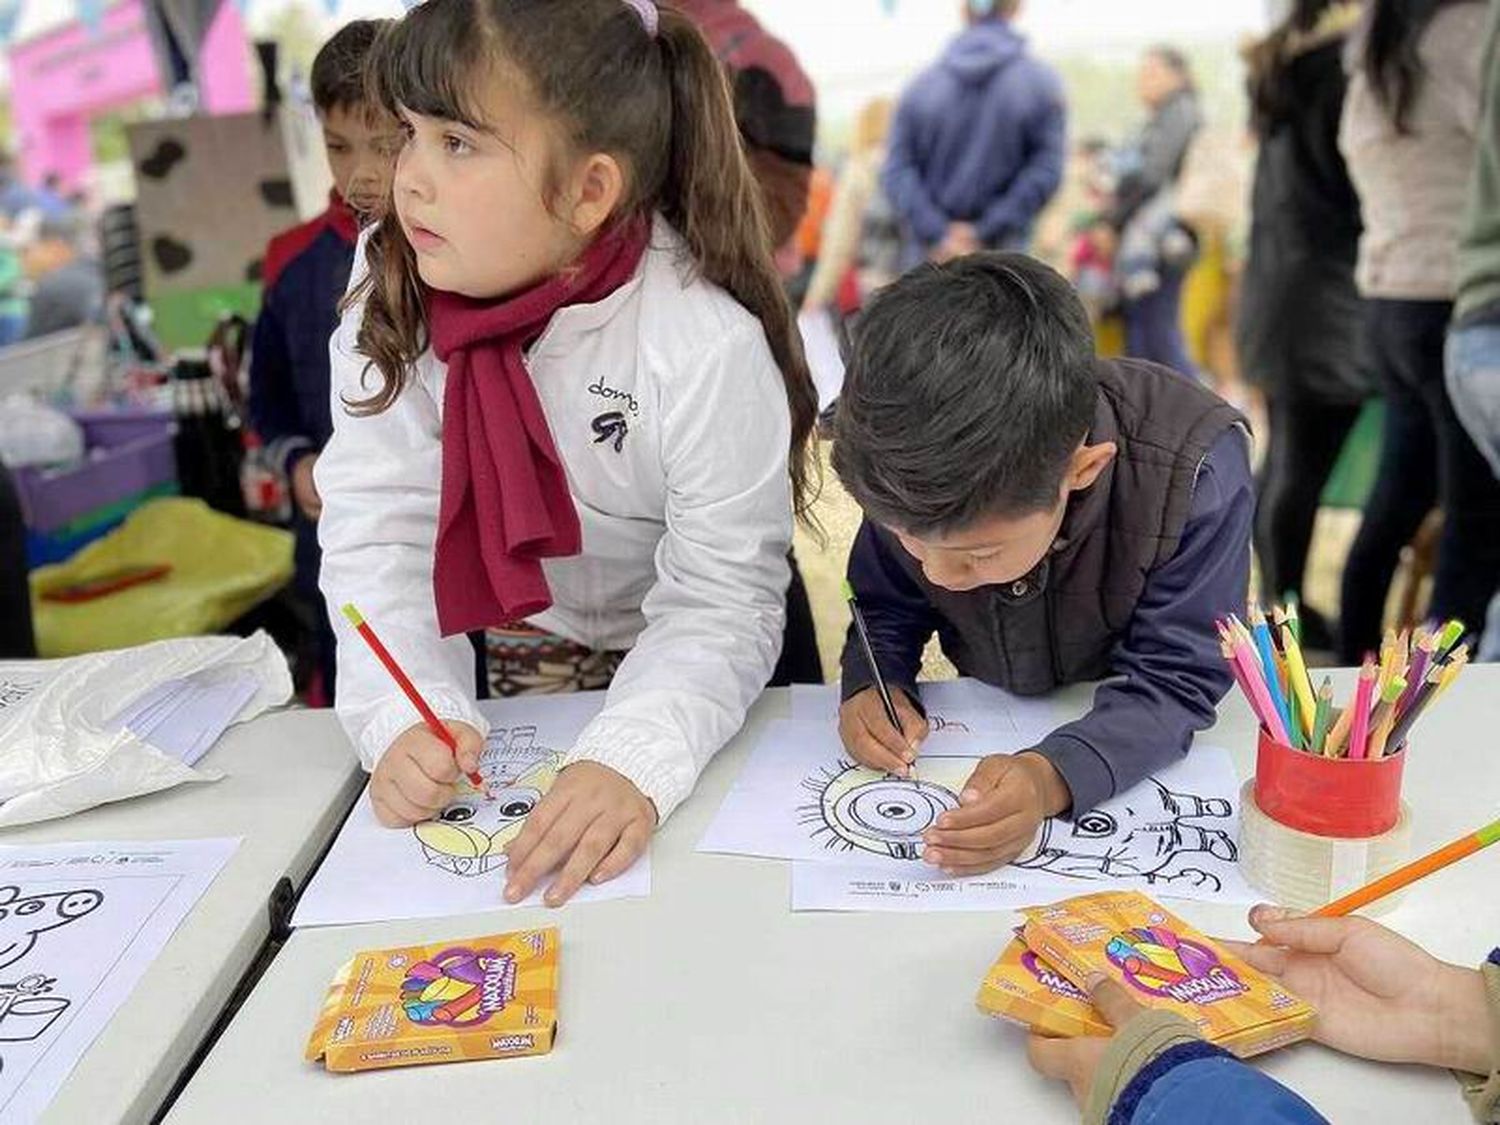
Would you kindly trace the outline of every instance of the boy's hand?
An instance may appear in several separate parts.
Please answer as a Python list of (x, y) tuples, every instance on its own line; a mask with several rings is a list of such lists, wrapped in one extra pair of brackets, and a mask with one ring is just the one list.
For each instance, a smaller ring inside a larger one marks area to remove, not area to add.
[(1487, 1074), (1500, 1060), (1500, 1044), (1490, 1044), (1484, 980), (1477, 971), (1441, 962), (1413, 943), (1374, 922), (1358, 917), (1312, 918), (1262, 904), (1250, 912), (1250, 923), (1263, 937), (1256, 945), (1224, 940), (1223, 944), (1257, 969), (1272, 976), (1318, 1009), (1313, 1038), (1346, 1053), (1382, 1061), (1419, 1063)]
[(452, 800), (454, 787), (462, 774), (478, 770), (483, 741), (477, 730), (462, 722), (450, 722), (445, 725), (458, 742), (458, 760), (445, 744), (422, 723), (410, 727), (391, 744), (376, 766), (370, 784), (371, 801), (378, 820), (388, 828), (406, 827), (432, 817)]
[(924, 837), (924, 861), (954, 877), (982, 874), (1011, 862), (1032, 841), (1043, 819), (1063, 812), (1071, 802), (1071, 795), (1060, 774), (1046, 757), (1030, 751), (1012, 755), (994, 755), (983, 758), (961, 792), (959, 809), (943, 813)]
[[(1067, 1082), (1077, 1103), (1083, 1108), (1087, 1104), (1100, 1060), (1111, 1043), (1110, 1036), (1082, 1036), (1071, 1038), (1053, 1038), (1032, 1034), (1028, 1041), (1028, 1059), (1035, 1070), (1042, 1075)], [(1146, 1009), (1134, 999), (1122, 985), (1100, 974), (1088, 983), (1090, 998), (1094, 1006), (1117, 1032)]]
[(299, 509), (309, 521), (315, 522), (319, 519), (322, 508), (322, 502), (314, 480), (314, 470), (317, 459), (315, 453), (302, 457), (294, 463), (291, 479), (291, 490), (294, 501)]
[(878, 690), (871, 685), (841, 704), (839, 715), (839, 734), (846, 750), (856, 763), (869, 768), (904, 777), (908, 776), (921, 745), (929, 733), (929, 725), (902, 690), (892, 687), (891, 697), (901, 721), (902, 733), (894, 729), (886, 713)]
[(646, 849), (658, 819), (654, 805), (630, 780), (606, 766), (583, 760), (566, 767), (527, 818), (521, 833), (507, 846), (508, 876), (504, 897), (510, 904), (525, 900), (544, 876), (562, 866), (543, 898), (546, 905), (554, 908), (566, 902), (586, 882), (603, 883), (625, 872)]

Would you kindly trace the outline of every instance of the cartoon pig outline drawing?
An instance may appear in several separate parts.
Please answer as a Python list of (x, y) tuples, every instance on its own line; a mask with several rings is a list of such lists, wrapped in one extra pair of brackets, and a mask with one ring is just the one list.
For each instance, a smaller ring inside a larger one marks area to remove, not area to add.
[(90, 914), (104, 902), (104, 893), (93, 889), (80, 889), (23, 895), (20, 886), (9, 884), (0, 887), (0, 969), (4, 969), (25, 957), (35, 945), (39, 934), (64, 926)]

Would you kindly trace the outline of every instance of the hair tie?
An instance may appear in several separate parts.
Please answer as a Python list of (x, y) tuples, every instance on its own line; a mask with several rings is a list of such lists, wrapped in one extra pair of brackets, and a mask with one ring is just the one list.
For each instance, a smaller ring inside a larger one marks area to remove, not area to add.
[(655, 0), (625, 0), (625, 3), (637, 13), (648, 35), (653, 39), (657, 37), (659, 26), (659, 11)]

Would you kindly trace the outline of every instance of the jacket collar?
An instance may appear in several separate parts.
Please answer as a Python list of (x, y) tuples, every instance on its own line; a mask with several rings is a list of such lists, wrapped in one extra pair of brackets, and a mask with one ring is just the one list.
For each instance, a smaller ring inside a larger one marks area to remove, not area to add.
[(658, 214), (654, 219), (647, 249), (634, 276), (603, 300), (590, 304), (572, 305), (559, 310), (528, 353), (533, 358), (555, 350), (565, 352), (571, 349), (580, 337), (598, 330), (608, 323), (628, 301), (633, 300), (644, 284), (646, 274), (654, 257), (664, 254), (675, 255), (687, 253), (686, 241)]

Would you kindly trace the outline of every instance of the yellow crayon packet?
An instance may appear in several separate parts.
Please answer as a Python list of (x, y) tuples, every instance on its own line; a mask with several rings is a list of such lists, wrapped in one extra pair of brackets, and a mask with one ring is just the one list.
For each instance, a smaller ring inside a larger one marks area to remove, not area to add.
[(1111, 1027), (1093, 1007), (1086, 993), (1027, 947), (1017, 930), (1017, 936), (1006, 947), (986, 974), (975, 1003), (983, 1013), (1019, 1023), (1042, 1035), (1055, 1037), (1106, 1036), (1112, 1033)]
[(1206, 1039), (1244, 1058), (1304, 1039), (1311, 1033), (1316, 1011), (1306, 1003), (1141, 893), (1128, 890), (1080, 896), (1048, 906), (1025, 908), (1023, 934), (1026, 945), (1081, 988), (1093, 973), (1102, 973), (1122, 984), (1133, 997), (1145, 1006), (1173, 1011), (1193, 1022)]
[(436, 944), (360, 952), (342, 966), (331, 984), (304, 1056), (311, 1062), (322, 1061), (330, 1072), (352, 1072), (400, 1066), (544, 1054), (551, 1050), (557, 1029), (560, 932), (554, 927)]

